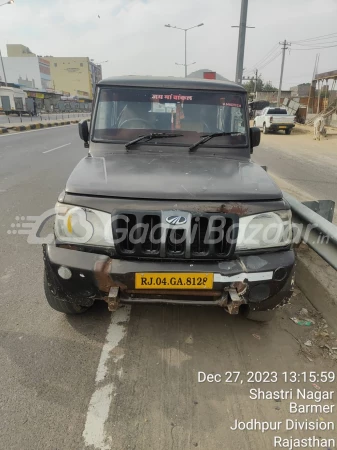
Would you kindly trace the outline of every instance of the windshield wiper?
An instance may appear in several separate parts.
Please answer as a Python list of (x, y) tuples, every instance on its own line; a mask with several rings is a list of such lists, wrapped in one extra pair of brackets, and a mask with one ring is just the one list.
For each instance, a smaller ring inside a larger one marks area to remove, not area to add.
[(159, 133), (150, 133), (152, 134), (143, 135), (125, 144), (125, 146), (127, 149), (134, 144), (139, 142), (143, 140), (145, 140), (145, 142), (147, 142), (153, 139), (167, 138), (172, 137), (178, 137), (183, 136), (183, 134), (179, 134)]
[(196, 150), (198, 146), (207, 142), (213, 138), (216, 137), (220, 136), (239, 135), (243, 133), (239, 132), (215, 132), (217, 133), (213, 133), (206, 135), (202, 136), (202, 139), (195, 143), (191, 146), (189, 147), (189, 151), (192, 152)]

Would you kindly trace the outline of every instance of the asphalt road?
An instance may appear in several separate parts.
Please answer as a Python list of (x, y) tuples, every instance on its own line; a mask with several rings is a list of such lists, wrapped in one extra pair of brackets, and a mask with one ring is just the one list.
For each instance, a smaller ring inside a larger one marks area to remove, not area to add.
[[(26, 243), (26, 236), (6, 233), (17, 218), (39, 215), (53, 206), (73, 167), (86, 153), (78, 137), (76, 125), (0, 136), (0, 268), (0, 448), (11, 450), (123, 450), (127, 449), (148, 450), (227, 449), (260, 450), (273, 448), (273, 436), (304, 438), (315, 435), (330, 439), (336, 436), (335, 431), (284, 431), (284, 423), (280, 432), (231, 431), (235, 419), (246, 421), (253, 419), (283, 422), (287, 419), (337, 421), (337, 414), (289, 414), (289, 400), (249, 400), (249, 388), (276, 389), (305, 387), (310, 390), (336, 390), (336, 382), (328, 384), (297, 381), (296, 385), (284, 382), (282, 372), (336, 370), (336, 364), (324, 354), (324, 348), (302, 346), (308, 338), (313, 339), (313, 329), (321, 323), (317, 316), (315, 327), (301, 327), (290, 320), (302, 307), (311, 308), (298, 291), (290, 306), (279, 311), (273, 323), (264, 325), (229, 316), (219, 309), (148, 306), (123, 307), (111, 316), (104, 304), (97, 304), (87, 314), (76, 317), (67, 317), (50, 309), (44, 298), (42, 283), (43, 269), (41, 246)], [(279, 379), (274, 383), (248, 383), (248, 371), (277, 371)], [(223, 374), (222, 383), (198, 383), (199, 371)], [(225, 382), (229, 371), (241, 371), (237, 384)], [(324, 400), (329, 405), (335, 401)]]

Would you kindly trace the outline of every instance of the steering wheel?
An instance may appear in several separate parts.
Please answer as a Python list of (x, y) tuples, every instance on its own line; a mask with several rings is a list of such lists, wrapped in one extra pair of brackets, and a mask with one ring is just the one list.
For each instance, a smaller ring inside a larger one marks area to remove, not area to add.
[[(155, 127), (151, 123), (145, 120), (138, 118), (131, 118), (133, 119), (128, 119), (121, 123), (119, 127), (119, 128), (134, 129), (152, 129)], [(131, 124), (139, 124), (135, 126), (135, 125), (132, 126)]]

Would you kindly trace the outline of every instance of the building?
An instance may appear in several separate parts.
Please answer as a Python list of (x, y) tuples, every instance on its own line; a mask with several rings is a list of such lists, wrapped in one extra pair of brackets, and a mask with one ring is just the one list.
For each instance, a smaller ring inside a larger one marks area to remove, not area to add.
[(35, 54), (26, 46), (19, 44), (7, 44), (7, 58), (3, 58), (7, 81), (20, 85), (22, 87), (50, 90), (52, 89), (52, 84), (49, 61)]
[[(14, 83), (22, 88), (26, 87), (40, 89), (51, 89), (52, 86), (48, 62), (36, 56), (26, 57), (18, 56), (20, 57), (2, 57), (7, 83)], [(2, 66), (0, 64), (0, 81), (5, 81), (5, 77)]]
[(95, 92), (95, 88), (97, 83), (102, 80), (102, 69), (101, 65), (95, 64), (91, 59), (90, 64), (91, 84), (93, 93)]
[[(40, 89), (58, 91), (62, 92), (65, 96), (76, 97), (80, 97), (83, 99), (92, 99), (96, 85), (102, 78), (102, 68), (87, 57), (69, 57), (37, 56), (26, 46), (19, 44), (8, 44), (7, 49), (8, 59), (16, 60), (16, 66), (20, 67), (22, 73), (15, 75), (13, 80), (7, 80), (18, 84), (23, 83), (23, 86)], [(37, 75), (34, 70), (34, 79), (31, 75), (31, 71), (27, 67), (33, 65), (32, 61), (37, 59), (40, 74), (37, 80)]]
[(62, 91), (65, 95), (74, 97), (75, 96), (87, 98), (92, 98), (92, 90), (89, 63), (89, 58), (85, 57), (58, 57), (46, 56), (45, 59), (49, 61), (52, 81), (54, 89), (58, 91)]
[(102, 70), (100, 65), (97, 65), (90, 61), (88, 57), (59, 57), (47, 56), (43, 58), (50, 62), (50, 71), (54, 89), (58, 91), (62, 91), (64, 95), (68, 95), (74, 97), (80, 97), (92, 100), (96, 85), (102, 78)]
[(40, 75), (41, 79), (42, 89), (55, 91), (52, 81), (49, 61), (44, 58), (38, 56), (39, 64)]
[(292, 98), (293, 97), (305, 97), (309, 96), (310, 87), (310, 83), (303, 83), (296, 86), (294, 86), (290, 88)]
[(21, 44), (8, 44), (6, 45), (7, 49), (7, 56), (10, 57), (36, 57), (37, 55), (32, 52), (29, 48)]

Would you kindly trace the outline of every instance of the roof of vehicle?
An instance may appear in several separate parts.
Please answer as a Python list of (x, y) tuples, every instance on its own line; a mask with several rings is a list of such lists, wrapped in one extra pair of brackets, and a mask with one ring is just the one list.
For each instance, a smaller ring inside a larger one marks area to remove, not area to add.
[(112, 86), (122, 86), (156, 88), (166, 88), (206, 90), (225, 91), (223, 90), (242, 92), (246, 93), (246, 90), (241, 86), (235, 83), (227, 81), (200, 79), (188, 78), (166, 77), (140, 76), (122, 76), (120, 77), (111, 77), (100, 81), (97, 85)]

